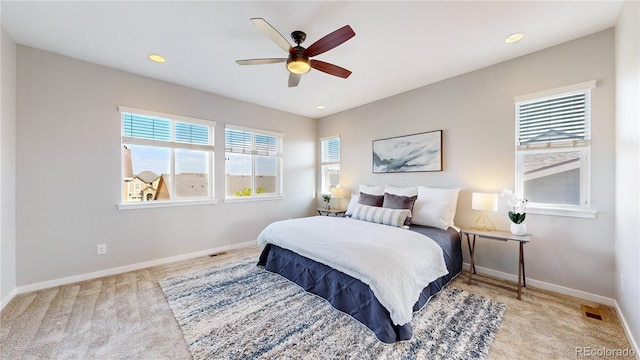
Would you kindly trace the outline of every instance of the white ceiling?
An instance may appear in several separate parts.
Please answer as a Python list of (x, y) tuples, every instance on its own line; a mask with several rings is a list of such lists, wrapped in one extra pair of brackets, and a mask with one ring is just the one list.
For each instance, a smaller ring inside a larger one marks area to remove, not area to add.
[[(307, 1), (274, 2), (268, 1), (171, 1), (125, 1), (45, 2), (1, 1), (1, 25), (17, 43), (130, 72), (314, 118), (322, 117), (533, 52), (614, 26), (622, 5), (621, 1), (428, 1), (421, 2)], [(354, 72), (348, 79), (342, 79), (314, 70), (304, 75), (298, 88), (287, 88), (288, 73), (284, 63), (240, 67), (234, 60), (269, 57), (286, 57), (286, 53), (262, 33), (248, 20), (253, 17), (262, 17), (288, 39), (291, 31), (301, 30), (307, 33), (306, 47), (325, 35), (348, 23), (357, 35), (343, 44), (314, 58), (335, 64)], [(525, 38), (516, 44), (506, 44), (503, 39), (515, 32), (525, 32)], [(152, 53), (162, 54), (168, 61), (162, 64), (152, 63), (147, 56)], [(319, 104), (327, 106), (325, 110), (315, 109)]]

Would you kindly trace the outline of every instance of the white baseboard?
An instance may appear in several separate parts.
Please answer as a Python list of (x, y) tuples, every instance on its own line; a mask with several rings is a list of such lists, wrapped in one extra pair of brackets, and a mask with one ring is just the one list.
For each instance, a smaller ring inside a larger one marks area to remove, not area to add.
[[(122, 273), (183, 260), (204, 256), (214, 253), (226, 251), (245, 247), (258, 244), (255, 240), (246, 242), (185, 254), (129, 265), (78, 275), (58, 279), (27, 285), (17, 287), (17, 294), (25, 293), (44, 289), (68, 284)], [(16, 295), (15, 293), (11, 298)]]
[(0, 303), (0, 312), (17, 294), (17, 290), (15, 287)]
[(615, 308), (619, 318), (621, 322), (627, 338), (629, 340), (630, 344), (634, 351), (636, 359), (640, 360), (640, 348), (631, 331), (624, 315), (617, 302), (618, 301), (614, 301), (615, 303)]
[[(616, 303), (614, 299), (569, 288), (541, 281), (529, 278), (526, 278), (527, 284), (538, 288), (551, 291), (602, 304), (615, 307)], [(514, 282), (518, 281), (517, 275), (502, 272), (487, 268), (476, 266), (476, 272), (483, 275), (486, 275), (505, 280)], [(468, 270), (470, 265), (471, 264), (465, 263), (463, 265), (463, 270)]]

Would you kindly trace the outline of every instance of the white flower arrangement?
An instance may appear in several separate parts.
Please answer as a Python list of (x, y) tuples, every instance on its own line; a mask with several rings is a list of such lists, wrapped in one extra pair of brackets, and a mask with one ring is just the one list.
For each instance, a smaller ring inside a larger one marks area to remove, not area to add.
[(508, 204), (512, 209), (512, 211), (509, 211), (508, 215), (511, 221), (516, 224), (520, 224), (525, 221), (526, 216), (526, 212), (528, 201), (528, 199), (524, 198), (517, 198), (513, 191), (508, 189), (504, 189), (500, 194), (500, 197), (506, 198)]

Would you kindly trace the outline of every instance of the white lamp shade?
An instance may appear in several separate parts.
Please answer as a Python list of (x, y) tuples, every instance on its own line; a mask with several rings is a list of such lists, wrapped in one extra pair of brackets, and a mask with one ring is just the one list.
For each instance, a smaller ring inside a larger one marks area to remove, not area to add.
[(476, 210), (489, 211), (494, 211), (494, 212), (498, 210), (498, 194), (480, 193), (473, 192), (472, 195), (472, 209)]
[(340, 187), (333, 187), (335, 188), (331, 188), (331, 197), (336, 199), (340, 199), (344, 197), (344, 192), (342, 188)]

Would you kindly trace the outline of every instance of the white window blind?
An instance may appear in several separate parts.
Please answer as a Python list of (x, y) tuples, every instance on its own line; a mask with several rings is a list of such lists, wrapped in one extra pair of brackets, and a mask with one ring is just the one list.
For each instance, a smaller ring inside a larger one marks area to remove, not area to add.
[(253, 131), (226, 127), (225, 132), (225, 152), (246, 154), (272, 156), (282, 156), (279, 146), (279, 138), (282, 136), (260, 133)]
[(200, 125), (177, 122), (175, 128), (176, 132), (175, 137), (177, 142), (180, 142), (196, 144), (209, 144), (209, 127)]
[(278, 147), (278, 138), (275, 136), (259, 134), (255, 134), (255, 148), (256, 154), (260, 155), (275, 156), (279, 156)]
[(253, 140), (251, 132), (247, 131), (226, 128), (225, 131), (225, 147), (227, 152), (240, 153), (244, 153), (251, 154), (253, 149)]
[(139, 115), (131, 113), (123, 113), (124, 123), (124, 136), (136, 138), (157, 140), (170, 141), (171, 137), (171, 120), (159, 118), (149, 116)]
[(340, 161), (340, 138), (338, 137), (333, 138), (322, 141), (322, 151), (321, 162), (325, 163), (338, 162)]
[(149, 146), (179, 148), (190, 150), (196, 150), (213, 151), (212, 125), (204, 125), (182, 122), (160, 117), (122, 111), (123, 123), (123, 142)]
[(590, 116), (589, 104), (590, 100), (590, 90), (583, 91), (516, 103), (517, 133), (517, 143), (518, 149), (567, 146), (580, 146), (587, 145), (590, 138), (589, 128)]

